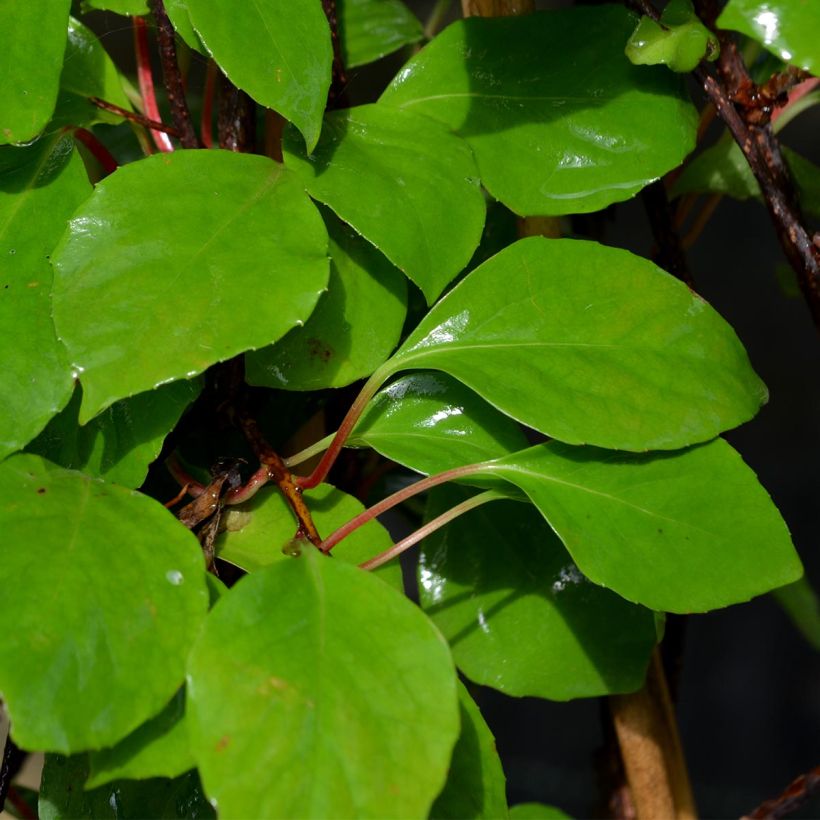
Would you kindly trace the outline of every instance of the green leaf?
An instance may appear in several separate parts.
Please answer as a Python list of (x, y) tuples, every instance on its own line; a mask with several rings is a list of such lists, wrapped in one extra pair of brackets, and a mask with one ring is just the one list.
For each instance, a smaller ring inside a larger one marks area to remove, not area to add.
[(694, 146), (697, 114), (683, 94), (680, 80), (666, 71), (633, 67), (623, 54), (623, 46), (635, 24), (635, 17), (616, 5), (590, 8), (580, 7), (522, 16), (458, 21), (441, 33), (402, 69), (381, 98), (383, 102), (428, 115), (444, 123), (466, 139), (474, 151), (482, 182), (492, 195), (521, 215), (552, 215), (593, 211), (630, 197), (645, 185), (678, 165)]
[[(225, 530), (217, 537), (216, 546), (218, 557), (250, 572), (290, 559), (290, 546), (296, 530), (296, 523), (293, 514), (282, 496), (277, 490), (268, 491), (262, 490), (246, 504), (225, 511)], [(318, 530), (324, 538), (363, 511), (364, 507), (353, 497), (327, 484), (322, 484), (304, 496)], [(358, 529), (334, 548), (333, 555), (348, 563), (359, 564), (392, 547), (393, 542), (388, 533), (377, 520), (373, 520)], [(398, 591), (403, 592), (402, 572), (398, 562), (390, 562), (374, 572)]]
[(210, 53), (230, 80), (261, 104), (274, 109), (295, 125), (303, 135), (308, 151), (313, 151), (319, 136), (330, 83), (333, 54), (329, 27), (320, 0), (301, 0), (297, 3), (274, 0), (257, 0), (245, 3), (225, 3), (212, 0), (185, 0), (193, 27)]
[[(653, 613), (587, 581), (554, 534), (532, 506), (513, 501), (499, 501), (471, 511), (425, 539), (419, 561), (420, 604), (450, 642), (457, 665), (467, 678), (514, 696), (533, 696), (561, 700), (633, 691), (641, 686), (656, 637)], [(450, 485), (431, 494), (425, 518), (430, 520), (463, 500), (469, 492)]]
[(118, 69), (107, 53), (96, 34), (90, 29), (74, 18), (69, 18), (68, 37), (60, 80), (60, 88), (56, 108), (48, 130), (56, 130), (65, 126), (84, 126), (96, 123), (117, 123), (123, 121), (120, 116), (103, 110), (89, 102), (87, 98), (96, 97), (129, 110), (131, 106), (125, 93)]
[[(171, 381), (194, 376), (212, 364), (245, 351), (270, 344), (309, 316), (328, 280), (327, 235), (322, 220), (293, 174), (267, 158), (221, 151), (176, 151), (126, 165), (97, 185), (92, 197), (77, 211), (53, 256), (55, 275), (53, 306), (55, 324), (84, 385), (80, 421), (84, 423), (115, 401)], [(96, 321), (86, 320), (91, 311)]]
[(88, 759), (86, 755), (77, 755), (68, 758), (48, 753), (45, 757), (39, 806), (39, 820), (146, 820), (181, 820), (185, 818), (197, 818), (201, 820), (213, 820), (215, 813), (203, 794), (198, 775), (193, 771), (174, 780), (158, 779), (134, 781), (120, 780), (86, 792), (82, 787), (88, 775)]
[(141, 16), (149, 14), (147, 0), (82, 0), (82, 5), (90, 9), (115, 12), (124, 16)]
[(3, 33), (3, 46), (0, 50), (0, 143), (23, 143), (32, 139), (45, 127), (55, 108), (66, 41), (66, 30), (71, 2), (67, 0), (28, 0), (24, 3), (4, 2), (0, 4), (0, 29)]
[(292, 132), (285, 131), (283, 146), (285, 164), (302, 178), (311, 196), (324, 203), (384, 253), (420, 287), (430, 304), (465, 266), (480, 241), (485, 215), (485, 205), (470, 147), (424, 116), (376, 105), (328, 113), (320, 141), (314, 151), (307, 156)]
[(162, 709), (183, 681), (185, 658), (204, 617), (208, 602), (201, 551), (195, 538), (155, 501), (128, 490), (61, 469), (33, 455), (14, 455), (0, 465), (0, 525), (4, 534), (0, 575), (5, 604), (0, 610), (0, 687), (11, 718), (15, 742), (23, 748), (67, 752), (111, 745)]
[(783, 608), (796, 627), (815, 650), (820, 651), (820, 598), (805, 577), (795, 582), (774, 591), (773, 596)]
[(275, 345), (246, 355), (246, 378), (250, 384), (293, 390), (315, 390), (330, 387), (342, 387), (371, 374), (376, 367), (386, 360), (397, 344), (405, 319), (407, 307), (407, 280), (381, 253), (329, 212), (324, 214), (330, 237), (329, 251), (331, 263), (328, 291), (320, 299), (316, 309), (303, 327), (295, 328)]
[(155, 777), (175, 778), (194, 768), (195, 763), (189, 747), (185, 714), (185, 700), (184, 689), (180, 689), (160, 713), (139, 727), (113, 747), (89, 753), (90, 775), (86, 788), (95, 788), (118, 779), (145, 779)]
[(26, 448), (66, 468), (81, 470), (90, 475), (129, 487), (138, 488), (145, 479), (149, 466), (160, 453), (164, 439), (175, 426), (183, 412), (197, 396), (202, 386), (201, 380), (175, 382), (115, 403), (83, 427), (79, 427), (78, 418), (82, 391), (77, 390), (68, 406), (50, 422), (37, 439)]
[(82, 162), (69, 137), (55, 136), (25, 148), (0, 147), (0, 325), (3, 329), (0, 339), (0, 396), (0, 458), (21, 448), (42, 430), (44, 426), (69, 400), (73, 385), (73, 376), (63, 348), (57, 339), (51, 317), (50, 295), (52, 276), (48, 258), (71, 213), (89, 194), (91, 189)]
[(717, 439), (707, 444), (675, 453), (629, 454), (566, 446), (555, 441), (496, 461), (486, 469), (514, 483), (528, 495), (566, 546), (579, 569), (592, 581), (612, 589), (625, 598), (656, 610), (685, 613), (705, 611), (738, 603), (798, 579), (803, 571), (783, 519), (755, 475), (725, 441)]
[(666, 64), (672, 71), (684, 73), (694, 70), (702, 59), (715, 60), (720, 52), (717, 37), (699, 20), (690, 0), (671, 0), (664, 10), (659, 23), (648, 17), (642, 17), (627, 44), (625, 52), (629, 60), (635, 65), (651, 65)]
[(242, 579), (211, 613), (189, 660), (189, 726), (194, 751), (206, 790), (224, 817), (380, 817), (421, 817), (444, 785), (448, 763), (459, 729), (455, 674), (447, 647), (428, 619), (409, 601), (369, 574), (308, 548), (298, 559), (283, 561)]
[(417, 42), (423, 38), (422, 27), (418, 19), (401, 0), (337, 0), (338, 22), (343, 64), (349, 69), (374, 61), (397, 50), (403, 46)]
[(165, 0), (165, 8), (169, 18), (176, 32), (188, 47), (195, 50), (207, 57), (208, 53), (198, 34), (193, 27), (189, 13), (187, 0)]
[(509, 816), (510, 820), (569, 820), (569, 816), (559, 809), (554, 807), (539, 803), (523, 803), (510, 807), (509, 812)]
[(495, 745), (495, 740), (481, 713), (464, 685), (459, 682), (458, 688), (461, 722), (461, 733), (453, 751), (447, 783), (433, 805), (429, 815), (432, 820), (471, 820), (476, 817), (498, 820), (507, 816), (505, 775)]
[(785, 61), (817, 74), (820, 69), (820, 6), (812, 0), (730, 0), (716, 22), (720, 28), (738, 31), (762, 44), (771, 52)]
[(552, 240), (534, 237), (516, 242), (472, 272), (430, 311), (383, 369), (384, 375), (418, 367), (445, 371), (460, 380), (506, 414), (558, 440), (629, 450), (672, 449), (710, 438), (751, 418), (767, 395), (735, 333), (703, 299), (646, 260), (625, 251), (579, 240)]
[(421, 473), (433, 474), (461, 466), (491, 459), (527, 448), (528, 442), (518, 424), (493, 408), (471, 390), (443, 373), (425, 372), (401, 377), (379, 392), (369, 404), (346, 445), (371, 447), (388, 458)]
[[(743, 201), (753, 197), (763, 200), (759, 185), (740, 148), (734, 140), (722, 140), (706, 149), (688, 163), (672, 188), (671, 195), (674, 197), (693, 192), (722, 194)], [(816, 217), (820, 217), (820, 168), (794, 151), (783, 146), (783, 155), (795, 181), (803, 210)]]

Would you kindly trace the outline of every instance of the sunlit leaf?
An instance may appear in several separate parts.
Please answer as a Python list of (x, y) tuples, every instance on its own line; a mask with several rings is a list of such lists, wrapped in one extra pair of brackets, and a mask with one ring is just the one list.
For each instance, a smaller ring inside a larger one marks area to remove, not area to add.
[(13, 739), (24, 749), (69, 752), (112, 745), (163, 708), (182, 682), (185, 658), (204, 617), (208, 602), (201, 551), (195, 538), (157, 503), (143, 495), (54, 466), (34, 455), (14, 455), (0, 465), (0, 526), (4, 533), (0, 571), (4, 604), (0, 611), (0, 690), (11, 718)]
[(703, 299), (644, 259), (620, 250), (580, 240), (551, 240), (535, 237), (518, 241), (472, 272), (431, 310), (385, 366), (384, 373), (423, 368), (442, 370), (459, 379), (504, 413), (558, 440), (629, 450), (671, 449), (708, 439), (751, 418), (767, 395), (735, 333)]
[[(82, 424), (116, 401), (168, 382), (193, 376), (214, 363), (273, 342), (309, 316), (328, 279), (327, 236), (322, 220), (293, 174), (265, 157), (218, 151), (176, 151), (126, 165), (101, 182), (74, 218), (52, 258), (55, 270), (53, 305), (55, 325), (84, 384), (80, 418)], [(92, 311), (96, 321), (86, 321)]]
[[(640, 688), (656, 637), (653, 613), (585, 579), (558, 539), (531, 505), (512, 501), (497, 501), (463, 515), (424, 540), (419, 569), (421, 604), (451, 644), (457, 666), (470, 679), (514, 696), (535, 696), (560, 700), (630, 691)], [(431, 519), (465, 498), (468, 492), (458, 487), (445, 487), (431, 494), (426, 518)]]
[(52, 278), (48, 257), (60, 236), (71, 213), (92, 191), (82, 163), (69, 137), (54, 136), (26, 148), (0, 147), (0, 325), (3, 329), (0, 339), (0, 396), (0, 458), (27, 444), (70, 399), (74, 377), (64, 350), (57, 339), (51, 317), (50, 295)]
[(327, 114), (320, 142), (312, 153), (307, 156), (293, 132), (286, 132), (284, 142), (285, 164), (301, 176), (310, 195), (327, 205), (380, 250), (421, 288), (430, 303), (469, 261), (480, 240), (485, 216), (485, 205), (471, 151), (466, 144), (426, 117), (373, 104)]
[(680, 163), (695, 144), (696, 111), (684, 95), (679, 80), (665, 70), (632, 66), (622, 51), (637, 19), (618, 5), (579, 7), (522, 16), (466, 19), (449, 26), (401, 70), (381, 98), (384, 103), (426, 114), (446, 124), (466, 139), (474, 151), (482, 182), (491, 194), (521, 215), (552, 215), (593, 211), (627, 198)]
[(189, 726), (193, 748), (206, 790), (223, 817), (423, 817), (442, 787), (459, 727), (454, 670), (446, 646), (433, 626), (412, 603), (369, 574), (308, 548), (296, 559), (281, 562), (243, 578), (211, 613), (189, 660)]

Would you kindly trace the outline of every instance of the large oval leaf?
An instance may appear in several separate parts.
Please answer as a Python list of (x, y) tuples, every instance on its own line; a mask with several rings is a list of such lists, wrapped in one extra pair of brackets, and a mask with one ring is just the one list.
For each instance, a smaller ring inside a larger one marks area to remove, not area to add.
[(611, 6), (581, 7), (524, 16), (487, 19), (475, 17), (455, 23), (438, 36), (402, 69), (381, 98), (386, 103), (426, 114), (450, 126), (468, 141), (475, 153), (483, 184), (493, 195), (521, 215), (546, 215), (588, 212), (628, 198), (652, 180), (680, 164), (695, 144), (696, 111), (683, 94), (679, 80), (663, 69), (637, 68), (622, 53), (636, 19), (621, 7)]
[(451, 752), (459, 731), (454, 671), (448, 650), (437, 631), (413, 604), (367, 573), (308, 549), (297, 559), (282, 562), (244, 578), (213, 610), (189, 660), (189, 726), (194, 751), (207, 793), (216, 802), (220, 815), (228, 817), (422, 817), (443, 785)]
[(524, 449), (529, 445), (518, 424), (499, 412), (468, 388), (443, 373), (423, 372), (401, 377), (379, 392), (369, 404), (347, 442), (347, 446), (369, 446), (388, 458), (421, 473), (432, 474), (469, 464), (480, 462)]
[(429, 303), (435, 299), (469, 261), (480, 240), (485, 217), (485, 204), (471, 151), (467, 144), (424, 116), (375, 104), (327, 114), (323, 134), (314, 152), (307, 155), (294, 137), (286, 131), (283, 148), (285, 164), (299, 174), (311, 195), (328, 206), (379, 249), (422, 289)]
[(406, 316), (407, 302), (407, 280), (380, 252), (348, 226), (327, 211), (325, 218), (330, 236), (329, 250), (331, 265), (328, 289), (303, 327), (295, 328), (276, 344), (246, 356), (246, 378), (250, 384), (293, 390), (315, 390), (330, 387), (342, 387), (367, 376), (388, 357), (398, 342)]
[(432, 820), (471, 820), (481, 818), (496, 820), (505, 817), (507, 813), (505, 776), (495, 744), (495, 740), (478, 707), (463, 684), (458, 683), (461, 723), (461, 733), (453, 752), (448, 778), (445, 788), (435, 801), (429, 815)]
[(738, 31), (761, 43), (770, 51), (785, 61), (815, 73), (820, 69), (820, 5), (812, 0), (729, 0), (717, 21), (719, 27)]
[(164, 439), (173, 428), (186, 408), (197, 396), (201, 388), (201, 380), (191, 380), (169, 384), (115, 403), (83, 427), (79, 426), (78, 417), (81, 397), (79, 388), (67, 407), (53, 419), (27, 449), (65, 467), (132, 488), (139, 487), (145, 479), (150, 465), (160, 453)]
[[(215, 544), (218, 557), (250, 572), (290, 558), (284, 550), (289, 550), (297, 527), (293, 514), (280, 492), (263, 490), (247, 503), (225, 511), (225, 529), (218, 537)], [(327, 536), (363, 511), (364, 507), (358, 500), (328, 484), (322, 484), (304, 496), (311, 513), (314, 522), (321, 536)], [(371, 520), (342, 541), (333, 551), (334, 556), (348, 563), (359, 564), (390, 548), (394, 544), (387, 531), (377, 520)], [(398, 562), (390, 562), (374, 572), (398, 591), (404, 591), (401, 568)]]
[(83, 165), (70, 137), (55, 137), (41, 140), (27, 148), (3, 147), (0, 151), (0, 325), (3, 329), (0, 339), (0, 396), (0, 458), (21, 448), (42, 430), (44, 426), (69, 400), (73, 385), (73, 376), (64, 349), (57, 339), (51, 317), (50, 295), (52, 279), (48, 256), (64, 230), (69, 216), (92, 191)]
[(309, 151), (313, 149), (318, 139), (330, 84), (333, 54), (329, 26), (320, 0), (255, 0), (251, 2), (227, 3), (216, 0), (185, 0), (193, 27), (208, 50), (231, 81), (261, 104), (276, 110), (297, 127), (303, 136)]
[(676, 612), (699, 612), (738, 603), (798, 579), (803, 571), (782, 517), (752, 471), (725, 441), (721, 439), (676, 453), (629, 454), (574, 447), (552, 442), (500, 460), (486, 468), (519, 486), (536, 505), (564, 543), (581, 571), (594, 582), (611, 588), (625, 598), (657, 610)]
[(213, 364), (244, 351), (272, 343), (309, 316), (328, 280), (327, 235), (321, 218), (293, 174), (265, 157), (218, 151), (179, 151), (126, 165), (100, 183), (87, 203), (76, 213), (53, 256), (55, 279), (53, 302), (55, 325), (79, 373), (84, 390), (80, 418), (81, 424), (117, 400), (169, 381), (191, 377)]
[(342, 49), (342, 59), (345, 66), (351, 68), (371, 62), (394, 51), (403, 46), (419, 41), (423, 36), (422, 27), (418, 19), (402, 0), (337, 0), (339, 23), (339, 33)]
[(15, 741), (24, 748), (68, 752), (111, 745), (163, 708), (182, 682), (186, 655), (205, 615), (208, 601), (201, 550), (195, 538), (155, 501), (134, 492), (59, 468), (34, 455), (15, 455), (0, 465), (0, 523), (4, 534), (0, 575), (5, 600), (0, 611), (0, 691), (10, 713)]
[(710, 306), (688, 288), (647, 261), (625, 251), (578, 240), (550, 240), (534, 237), (515, 243), (472, 272), (430, 311), (384, 368), (386, 373), (418, 368), (440, 369), (458, 378), (506, 414), (559, 440), (628, 450), (673, 449), (710, 438), (751, 418), (766, 398), (765, 387), (752, 370), (744, 350), (733, 331)]
[[(534, 696), (561, 700), (632, 691), (641, 685), (656, 638), (654, 614), (589, 581), (581, 574), (555, 535), (530, 505), (502, 500), (468, 512), (424, 540), (419, 567), (421, 605), (450, 642), (457, 665), (468, 678), (514, 696)], [(426, 517), (433, 518), (465, 498), (467, 491), (452, 485), (431, 494)]]
[(55, 108), (65, 47), (70, 0), (29, 0), (22, 4), (11, 2), (0, 3), (0, 29), (3, 33), (3, 46), (0, 50), (0, 143), (16, 143), (29, 141), (43, 129)]

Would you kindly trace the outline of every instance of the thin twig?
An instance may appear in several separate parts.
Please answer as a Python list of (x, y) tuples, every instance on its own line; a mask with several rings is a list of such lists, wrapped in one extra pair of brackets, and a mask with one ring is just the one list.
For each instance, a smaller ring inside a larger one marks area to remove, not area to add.
[(98, 162), (103, 170), (103, 175), (106, 176), (114, 172), (118, 167), (117, 161), (110, 152), (105, 145), (102, 144), (92, 132), (84, 128), (74, 128), (73, 133), (74, 137), (85, 146)]
[(674, 276), (693, 288), (694, 282), (688, 267), (683, 245), (675, 227), (671, 210), (663, 182), (657, 181), (642, 189), (642, 198), (656, 244), (655, 259), (659, 265)]
[(218, 73), (218, 68), (215, 60), (209, 60), (206, 71), (200, 127), (200, 133), (202, 142), (206, 148), (211, 148), (213, 143), (212, 131), (213, 109), (213, 102), (216, 89), (216, 84)]
[(178, 131), (181, 144), (186, 148), (199, 148), (200, 144), (196, 134), (187, 101), (176, 52), (175, 33), (164, 6), (163, 0), (148, 0), (157, 26), (157, 37), (164, 81), (173, 120)]
[(224, 74), (220, 74), (218, 115), (217, 121), (219, 144), (220, 148), (237, 152), (248, 152), (253, 150), (255, 141), (255, 104), (247, 94), (236, 87)]
[(470, 498), (453, 507), (430, 521), (383, 552), (359, 565), (362, 570), (373, 570), (390, 561), (434, 532), (460, 516), (482, 505), (492, 501), (507, 498), (505, 494), (491, 489)]
[(16, 745), (8, 734), (5, 741), (2, 758), (2, 762), (0, 765), (0, 811), (2, 811), (11, 785), (11, 781), (19, 769), (25, 754)]
[(425, 39), (430, 40), (436, 35), (452, 4), (452, 0), (437, 0), (424, 25), (423, 32)]
[(138, 124), (150, 130), (159, 131), (180, 138), (180, 132), (176, 127), (167, 125), (161, 121), (152, 119), (109, 102), (96, 97), (89, 97), (89, 102), (101, 109), (109, 111)]
[(426, 477), (396, 492), (367, 509), (336, 530), (318, 546), (325, 553), (330, 552), (335, 545), (357, 529), (397, 505), (417, 495), (443, 483), (472, 475), (478, 472), (486, 465), (482, 462), (456, 468), (434, 475)]
[(743, 820), (765, 820), (781, 818), (795, 811), (800, 808), (811, 799), (820, 793), (820, 765), (810, 771), (797, 777), (778, 797), (764, 802), (749, 814), (744, 816)]
[[(161, 120), (154, 87), (153, 73), (151, 68), (147, 34), (147, 24), (142, 17), (136, 16), (132, 18), (138, 81), (142, 102), (143, 112), (151, 119), (157, 121)], [(151, 129), (150, 133), (158, 149), (163, 152), (171, 152), (175, 149), (168, 135), (163, 131)]]

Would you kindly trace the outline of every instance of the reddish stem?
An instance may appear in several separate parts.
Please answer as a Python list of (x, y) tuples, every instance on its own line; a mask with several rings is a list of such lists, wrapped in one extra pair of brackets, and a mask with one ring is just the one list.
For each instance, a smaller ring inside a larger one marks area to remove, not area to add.
[[(137, 69), (138, 82), (143, 103), (144, 112), (149, 119), (161, 121), (160, 113), (155, 94), (153, 75), (151, 67), (147, 33), (147, 24), (143, 18), (136, 16), (133, 19), (134, 40)], [(158, 149), (163, 152), (172, 152), (174, 147), (169, 136), (162, 131), (151, 129), (150, 133)]]
[(451, 469), (436, 475), (426, 477), (400, 490), (367, 509), (349, 521), (330, 535), (319, 544), (319, 548), (322, 552), (329, 553), (335, 545), (357, 529), (388, 510), (412, 497), (448, 481), (469, 476), (479, 472), (485, 467), (486, 461)]
[(118, 164), (116, 160), (107, 148), (97, 138), (91, 131), (83, 128), (76, 128), (73, 132), (74, 137), (85, 146), (99, 163), (104, 173), (104, 176), (111, 174), (118, 168)]
[(138, 124), (150, 130), (154, 130), (161, 131), (174, 136), (179, 136), (179, 132), (175, 127), (166, 125), (162, 122), (158, 120), (154, 120), (123, 108), (117, 105), (96, 97), (90, 97), (88, 101), (97, 107), (114, 113)]
[(213, 147), (213, 106), (217, 75), (217, 65), (212, 59), (207, 64), (205, 83), (203, 95), (203, 105), (201, 114), (200, 133), (202, 143), (208, 148)]
[(205, 490), (205, 485), (198, 481), (186, 471), (175, 454), (168, 457), (165, 463), (166, 468), (177, 482), (182, 486), (187, 487), (187, 494), (195, 498), (199, 497)]

